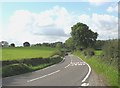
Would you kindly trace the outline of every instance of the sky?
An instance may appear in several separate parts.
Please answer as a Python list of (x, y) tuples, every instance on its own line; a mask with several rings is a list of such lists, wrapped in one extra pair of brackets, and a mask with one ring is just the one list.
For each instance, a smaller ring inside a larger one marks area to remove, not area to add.
[(117, 38), (118, 36), (118, 4), (116, 0), (113, 2), (114, 1), (109, 1), (103, 2), (103, 0), (89, 0), (85, 2), (81, 1), (81, 2), (76, 1), (76, 2), (71, 1), (71, 2), (46, 2), (26, 2), (6, 2), (0, 2), (0, 13), (1, 11), (0, 17), (1, 21), (0, 22), (0, 32), (0, 41), (7, 41), (10, 43), (14, 43), (17, 45), (21, 45), (25, 42), (27, 41), (33, 44), (46, 42), (50, 42), (50, 43), (59, 41), (63, 42), (70, 37), (71, 27), (77, 23), (78, 22), (80, 22), (88, 25), (91, 30), (98, 33), (99, 34), (98, 39), (103, 40)]

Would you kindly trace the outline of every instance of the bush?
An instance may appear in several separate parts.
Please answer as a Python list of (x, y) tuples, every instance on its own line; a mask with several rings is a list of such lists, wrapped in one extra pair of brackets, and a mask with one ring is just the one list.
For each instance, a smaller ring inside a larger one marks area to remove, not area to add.
[[(30, 65), (34, 66), (41, 65), (39, 64), (52, 63), (52, 62), (55, 63), (53, 62), (55, 58), (55, 60), (60, 59), (61, 61), (60, 56), (61, 55), (54, 55), (49, 58), (40, 58), (42, 57), (38, 58), (24, 59), (20, 60), (16, 60), (8, 61), (10, 60), (6, 61), (2, 61), (2, 66), (5, 66), (13, 64), (21, 64), (21, 63), (25, 64), (29, 66), (29, 65), (32, 66)], [(53, 57), (56, 56), (58, 57)], [(52, 59), (53, 59), (53, 60), (52, 61)]]
[(50, 59), (48, 58), (33, 58), (29, 59), (25, 59), (22, 61), (20, 62), (28, 65), (36, 66), (42, 64), (51, 62), (50, 61)]
[(63, 60), (62, 59), (59, 55), (56, 55), (50, 58), (50, 62), (54, 64), (59, 62)]
[(4, 66), (2, 69), (2, 76), (5, 77), (16, 75), (21, 74), (32, 71), (32, 69), (25, 64), (11, 64), (13, 65)]
[(56, 52), (51, 55), (51, 57), (57, 55), (61, 56), (62, 58), (64, 56), (65, 52), (66, 51), (61, 50), (57, 50)]
[[(16, 75), (21, 74), (28, 72), (34, 71), (35, 69), (30, 68), (32, 67), (36, 67), (41, 65), (41, 66), (45, 64), (49, 64), (50, 65), (55, 64), (63, 60), (62, 59), (59, 55), (55, 55), (49, 58), (34, 58), (21, 60), (15, 61), (7, 61), (5, 62), (3, 67), (2, 70), (2, 76), (5, 77)], [(17, 64), (12, 64), (12, 63), (16, 63)], [(47, 66), (43, 66), (43, 68), (45, 67)], [(39, 68), (37, 69), (42, 69), (40, 68)]]
[(7, 61), (2, 61), (2, 66), (4, 66), (14, 64), (19, 63), (19, 60), (11, 60), (13, 61), (9, 60), (5, 60)]
[(87, 48), (89, 49), (84, 50), (84, 55), (87, 56), (91, 56), (95, 55), (95, 53), (93, 49), (91, 48)]
[(109, 62), (111, 64), (113, 62), (117, 63), (118, 61), (118, 54), (119, 56), (118, 51), (118, 40), (110, 40), (106, 42), (103, 48), (103, 52), (105, 60)]

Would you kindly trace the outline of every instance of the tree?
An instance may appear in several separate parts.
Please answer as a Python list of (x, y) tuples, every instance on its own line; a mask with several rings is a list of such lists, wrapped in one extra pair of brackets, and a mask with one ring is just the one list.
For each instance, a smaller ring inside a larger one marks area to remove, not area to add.
[(70, 38), (65, 41), (65, 44), (66, 48), (71, 49), (73, 49), (71, 50), (75, 49), (73, 39), (71, 36)]
[(0, 46), (4, 47), (8, 47), (9, 45), (10, 44), (6, 41), (1, 41), (0, 44)]
[(49, 47), (51, 45), (48, 43), (44, 43), (41, 45)]
[(25, 47), (30, 47), (30, 43), (28, 42), (24, 42), (23, 45)]
[(81, 48), (79, 47), (84, 47), (85, 48), (94, 46), (95, 43), (98, 35), (95, 31), (95, 33), (91, 30), (89, 28), (86, 24), (80, 23), (75, 24), (77, 25), (72, 25), (74, 26), (70, 28), (72, 29), (71, 35), (75, 44), (75, 46)]
[(15, 45), (16, 44), (12, 43), (11, 42), (10, 47), (15, 47)]
[(51, 47), (56, 47), (56, 44), (55, 43), (51, 43), (50, 46)]
[(62, 43), (60, 42), (56, 42), (56, 48), (58, 48), (60, 50), (62, 47)]
[(107, 40), (96, 40), (96, 42), (94, 46), (94, 49), (98, 50), (102, 50), (104, 45), (106, 41)]
[(109, 40), (105, 42), (105, 44), (103, 48), (103, 52), (105, 57), (110, 59), (110, 58), (115, 60), (116, 59), (118, 58), (118, 51), (119, 53), (118, 44), (118, 40), (116, 39), (114, 40)]

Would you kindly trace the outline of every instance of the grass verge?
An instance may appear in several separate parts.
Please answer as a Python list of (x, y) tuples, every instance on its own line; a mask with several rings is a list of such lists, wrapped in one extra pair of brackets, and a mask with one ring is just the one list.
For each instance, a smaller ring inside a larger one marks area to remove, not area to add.
[(120, 84), (118, 82), (118, 72), (117, 68), (114, 67), (106, 63), (102, 60), (99, 58), (97, 57), (99, 56), (94, 56), (87, 58), (86, 59), (83, 53), (84, 52), (77, 51), (76, 50), (73, 54), (80, 57), (82, 59), (90, 65), (97, 73), (98, 74), (102, 75), (104, 78), (105, 76), (105, 78), (107, 82), (110, 86), (118, 86), (120, 88)]

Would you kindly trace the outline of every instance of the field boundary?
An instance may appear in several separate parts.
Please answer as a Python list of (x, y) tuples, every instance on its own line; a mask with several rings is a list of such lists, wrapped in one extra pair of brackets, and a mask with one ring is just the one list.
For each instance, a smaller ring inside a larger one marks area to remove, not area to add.
[[(63, 60), (58, 63), (51, 65), (42, 69), (39, 70), (45, 70), (51, 67), (57, 66), (56, 65), (64, 62), (65, 60), (65, 58), (63, 58)], [(38, 70), (36, 71), (32, 71), (35, 72), (40, 71)]]
[[(51, 57), (44, 59), (42, 59), (44, 61), (42, 63), (38, 63), (41, 62), (41, 61), (42, 60), (37, 58), (36, 62), (35, 60), (34, 62), (35, 58), (31, 61), (29, 62), (30, 61), (25, 61), (25, 63), (20, 62), (16, 64), (12, 64), (3, 66), (3, 70), (2, 68), (3, 72), (2, 75), (3, 77), (7, 77), (11, 76), (18, 75), (30, 72), (34, 72), (40, 70), (42, 70), (43, 68), (43, 70), (56, 65), (57, 64), (64, 62), (65, 58), (61, 57), (62, 56), (59, 56), (55, 57)], [(41, 60), (39, 61), (37, 60)], [(20, 70), (17, 70), (18, 69)]]

